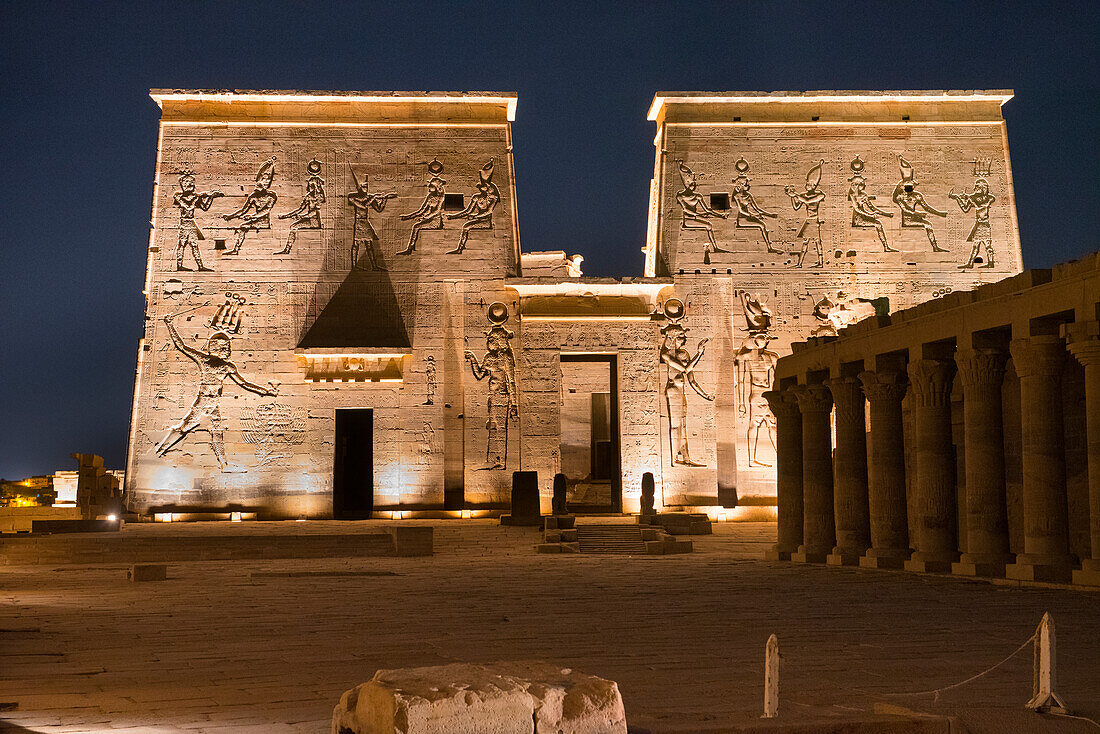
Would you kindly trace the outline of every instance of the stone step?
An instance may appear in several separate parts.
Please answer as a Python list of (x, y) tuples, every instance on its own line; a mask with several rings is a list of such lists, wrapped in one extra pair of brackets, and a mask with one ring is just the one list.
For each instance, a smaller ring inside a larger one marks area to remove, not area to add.
[(635, 525), (620, 525), (585, 524), (577, 526), (577, 538), (581, 553), (628, 554), (637, 554), (642, 555), (646, 553), (646, 548), (641, 529)]

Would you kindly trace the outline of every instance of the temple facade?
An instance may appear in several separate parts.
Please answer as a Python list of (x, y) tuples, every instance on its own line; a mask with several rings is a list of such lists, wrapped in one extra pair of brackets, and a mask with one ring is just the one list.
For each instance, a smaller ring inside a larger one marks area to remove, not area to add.
[(137, 513), (253, 514), (260, 517), (365, 517), (372, 513), (491, 512), (507, 508), (513, 470), (535, 470), (548, 508), (554, 473), (566, 474), (571, 510), (637, 511), (642, 474), (654, 473), (659, 507), (735, 507), (776, 503), (776, 419), (764, 394), (773, 384), (777, 359), (797, 340), (834, 334), (851, 323), (1003, 279), (1022, 268), (1002, 104), (1008, 92), (658, 93), (649, 112), (657, 127), (643, 278), (584, 278), (579, 255), (521, 252), (511, 133), (517, 97), (498, 93), (237, 92), (153, 90), (162, 111), (147, 270), (145, 331), (139, 348), (126, 483), (129, 508)]

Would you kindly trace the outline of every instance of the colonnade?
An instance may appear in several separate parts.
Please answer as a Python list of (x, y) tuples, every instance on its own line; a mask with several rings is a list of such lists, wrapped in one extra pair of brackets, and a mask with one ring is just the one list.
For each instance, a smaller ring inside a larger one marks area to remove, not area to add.
[[(1073, 320), (1070, 310), (1054, 322), (1032, 319), (1023, 322), (926, 341), (919, 318), (869, 325), (831, 340), (810, 340), (779, 363), (774, 389), (765, 395), (776, 418), (778, 461), (778, 539), (770, 557), (792, 561), (1100, 585), (1100, 320)], [(1081, 363), (1084, 375), (1090, 551), (1074, 556), (1071, 549), (1062, 381), (1068, 359)], [(1020, 450), (1022, 537), (1010, 539), (1003, 402), (1007, 360), (1018, 378)], [(952, 393), (962, 394), (961, 446), (952, 440)], [(964, 470), (959, 474), (956, 450), (964, 453)], [(961, 503), (957, 485), (966, 487)]]

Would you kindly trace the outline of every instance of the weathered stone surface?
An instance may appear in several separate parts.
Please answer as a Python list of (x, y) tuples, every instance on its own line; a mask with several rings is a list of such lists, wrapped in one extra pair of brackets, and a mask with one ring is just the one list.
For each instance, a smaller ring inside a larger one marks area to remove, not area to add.
[(627, 730), (623, 703), (616, 683), (543, 662), (523, 661), (482, 665), (457, 663), (443, 666), (378, 671), (371, 680), (345, 692), (333, 712), (331, 734), (594, 734), (625, 734)]

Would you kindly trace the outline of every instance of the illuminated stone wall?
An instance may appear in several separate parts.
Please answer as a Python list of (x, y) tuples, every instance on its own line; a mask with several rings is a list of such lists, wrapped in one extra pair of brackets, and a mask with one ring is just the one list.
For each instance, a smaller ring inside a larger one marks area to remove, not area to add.
[(774, 363), (796, 339), (829, 334), (878, 310), (895, 310), (1019, 272), (1021, 261), (1000, 93), (659, 94), (650, 113), (658, 130), (644, 279), (579, 278), (582, 259), (558, 251), (520, 256), (510, 130), (516, 97), (489, 93), (227, 93), (154, 91), (163, 112), (148, 257), (145, 333), (139, 351), (127, 480), (131, 508), (141, 512), (244, 511), (279, 517), (322, 517), (332, 514), (337, 409), (373, 409), (373, 502), (375, 510), (498, 509), (508, 505), (512, 471), (537, 470), (545, 509), (549, 508), (553, 475), (562, 469), (562, 353), (614, 358), (622, 509), (637, 510), (643, 472), (654, 472), (659, 506), (701, 506), (774, 503), (774, 420), (761, 394), (770, 385)]
[(658, 93), (649, 117), (658, 123), (657, 154), (650, 213), (647, 274), (672, 276), (676, 295), (688, 304), (689, 319), (700, 318), (689, 338), (710, 337), (710, 354), (699, 363), (701, 382), (717, 390), (716, 400), (692, 411), (693, 431), (701, 434), (704, 467), (666, 466), (665, 489), (712, 487), (728, 501), (735, 488), (742, 501), (774, 496), (774, 419), (752, 382), (765, 382), (776, 356), (788, 353), (791, 341), (836, 333), (837, 328), (874, 312), (875, 303), (892, 311), (1019, 273), (1021, 260), (1010, 164), (1000, 107), (1010, 93), (829, 93)]
[[(146, 286), (146, 319), (138, 366), (127, 484), (132, 508), (254, 509), (280, 516), (321, 516), (330, 513), (336, 408), (373, 408), (375, 506), (442, 506), (445, 474), (455, 472), (471, 503), (505, 500), (511, 479), (505, 471), (480, 472), (463, 450), (485, 445), (485, 383), (474, 381), (463, 351), (480, 347), (487, 329), (485, 305), (509, 300), (502, 279), (518, 270), (509, 126), (511, 98), (464, 95), (368, 99), (299, 95), (213, 95), (154, 92), (163, 112)], [(407, 250), (416, 225), (421, 226), (413, 251)]]

